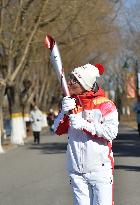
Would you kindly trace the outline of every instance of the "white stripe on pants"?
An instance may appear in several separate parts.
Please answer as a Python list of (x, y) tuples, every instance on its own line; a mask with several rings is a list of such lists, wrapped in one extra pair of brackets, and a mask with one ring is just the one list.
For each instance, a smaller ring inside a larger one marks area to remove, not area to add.
[(71, 183), (73, 192), (74, 200), (74, 205), (111, 205), (113, 204), (113, 200), (112, 185), (113, 181), (112, 170), (107, 170), (103, 169), (97, 172), (93, 172), (85, 174), (80, 174), (74, 173), (70, 174), (71, 179)]

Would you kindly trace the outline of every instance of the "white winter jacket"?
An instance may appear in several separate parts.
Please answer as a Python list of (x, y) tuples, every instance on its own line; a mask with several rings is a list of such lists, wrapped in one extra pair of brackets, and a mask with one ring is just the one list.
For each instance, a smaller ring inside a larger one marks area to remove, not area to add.
[(83, 95), (75, 96), (77, 103), (77, 107), (76, 111), (78, 115), (81, 115), (84, 119), (85, 124), (83, 125), (82, 129), (75, 129), (69, 126), (69, 117), (60, 112), (54, 123), (55, 131), (58, 135), (65, 134), (63, 133), (68, 133), (67, 157), (67, 168), (70, 173), (76, 172), (81, 173), (86, 173), (98, 170), (101, 166), (105, 166), (110, 169), (110, 168), (114, 169), (114, 162), (112, 150), (112, 140), (117, 136), (118, 130), (118, 113), (115, 104), (111, 101), (105, 97), (103, 92), (100, 88), (99, 91), (95, 94), (91, 91), (87, 92)]
[(34, 109), (36, 110), (32, 110), (30, 113), (30, 119), (32, 123), (32, 130), (38, 132), (40, 132), (42, 128), (43, 120), (43, 116), (42, 112), (38, 109)]

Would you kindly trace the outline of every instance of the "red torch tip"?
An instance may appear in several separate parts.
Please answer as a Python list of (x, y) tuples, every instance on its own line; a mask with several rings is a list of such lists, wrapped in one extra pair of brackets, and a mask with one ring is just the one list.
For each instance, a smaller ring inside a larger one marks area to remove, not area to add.
[(46, 35), (45, 40), (45, 46), (51, 50), (52, 50), (55, 44), (55, 40), (51, 37), (52, 36)]

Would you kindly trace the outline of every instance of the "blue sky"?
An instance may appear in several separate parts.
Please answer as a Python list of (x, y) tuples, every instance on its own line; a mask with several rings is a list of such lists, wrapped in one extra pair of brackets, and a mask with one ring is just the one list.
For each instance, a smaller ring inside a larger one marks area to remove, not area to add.
[(130, 8), (130, 7), (135, 4), (140, 0), (124, 0), (125, 2), (126, 7)]

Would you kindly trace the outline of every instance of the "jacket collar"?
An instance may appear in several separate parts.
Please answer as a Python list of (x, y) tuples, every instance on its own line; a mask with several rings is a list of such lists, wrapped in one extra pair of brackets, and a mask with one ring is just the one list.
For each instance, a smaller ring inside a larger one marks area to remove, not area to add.
[(72, 97), (77, 99), (78, 98), (82, 99), (80, 100), (85, 99), (92, 99), (96, 97), (105, 97), (105, 94), (101, 87), (100, 86), (98, 90), (95, 94), (93, 91), (87, 91), (82, 94), (78, 95), (72, 95)]
[(85, 106), (84, 107), (92, 101), (93, 101), (94, 98), (103, 97), (105, 97), (105, 94), (103, 90), (101, 90), (103, 89), (99, 87), (99, 90), (95, 93), (92, 91), (87, 91), (80, 95), (73, 95), (72, 97), (76, 99), (77, 104), (83, 106), (81, 107)]

